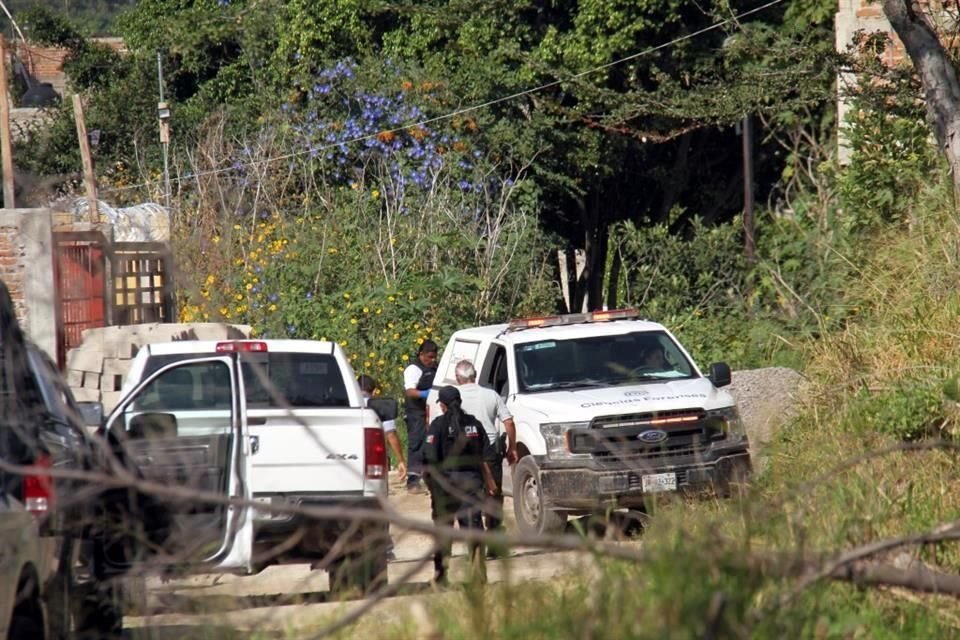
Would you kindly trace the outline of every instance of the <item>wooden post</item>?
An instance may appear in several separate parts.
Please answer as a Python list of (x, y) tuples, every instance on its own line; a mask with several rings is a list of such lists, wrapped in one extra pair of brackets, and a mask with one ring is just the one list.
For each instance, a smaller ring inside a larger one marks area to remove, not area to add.
[(2, 34), (0, 34), (0, 155), (2, 155), (3, 201), (4, 208), (11, 209), (15, 207), (15, 199), (10, 120), (10, 109), (6, 63), (7, 58)]
[(72, 97), (78, 138), (80, 149), (87, 196), (90, 219), (93, 224), (100, 224), (100, 220), (96, 179), (85, 121), (81, 96), (74, 93)]

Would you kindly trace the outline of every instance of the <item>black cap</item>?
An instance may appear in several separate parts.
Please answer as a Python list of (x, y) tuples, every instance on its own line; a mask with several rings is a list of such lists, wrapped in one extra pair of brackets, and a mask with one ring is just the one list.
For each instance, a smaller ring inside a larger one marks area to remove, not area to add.
[(444, 386), (439, 391), (438, 398), (439, 402), (449, 405), (452, 402), (461, 400), (461, 396), (459, 390), (453, 386)]

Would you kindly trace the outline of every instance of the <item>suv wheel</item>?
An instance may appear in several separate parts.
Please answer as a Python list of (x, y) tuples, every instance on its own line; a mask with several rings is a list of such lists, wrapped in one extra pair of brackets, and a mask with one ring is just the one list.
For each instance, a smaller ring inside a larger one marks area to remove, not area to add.
[(512, 472), (514, 510), (518, 527), (523, 534), (542, 534), (562, 531), (567, 519), (566, 513), (553, 511), (546, 507), (541, 490), (539, 470), (531, 456), (526, 456), (519, 461)]

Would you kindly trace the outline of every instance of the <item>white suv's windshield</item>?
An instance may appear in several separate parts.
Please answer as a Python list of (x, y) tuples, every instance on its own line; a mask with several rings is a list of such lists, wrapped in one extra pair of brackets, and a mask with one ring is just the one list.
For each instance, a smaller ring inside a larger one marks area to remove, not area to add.
[(615, 335), (592, 336), (565, 340), (546, 340), (515, 345), (516, 364), (520, 392), (533, 392), (596, 386), (603, 386), (696, 377), (694, 367), (668, 335), (661, 331), (646, 331)]

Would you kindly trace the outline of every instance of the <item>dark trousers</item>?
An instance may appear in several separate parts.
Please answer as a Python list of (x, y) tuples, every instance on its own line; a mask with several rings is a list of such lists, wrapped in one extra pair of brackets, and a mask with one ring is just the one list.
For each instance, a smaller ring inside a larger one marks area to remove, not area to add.
[(408, 453), (407, 457), (408, 479), (408, 483), (414, 482), (419, 479), (423, 472), (423, 451), (426, 427), (425, 420), (425, 413), (414, 411), (408, 411), (405, 416), (408, 438)]
[(503, 456), (498, 455), (495, 461), (491, 462), (491, 469), (494, 480), (497, 486), (498, 491), (496, 496), (486, 496), (483, 505), (483, 518), (485, 522), (485, 527), (487, 531), (493, 531), (503, 528), (503, 505), (504, 501), (503, 492)]
[[(471, 529), (484, 530), (480, 506), (482, 498), (482, 481), (463, 483), (455, 479), (446, 478), (430, 483), (432, 516), (435, 526), (452, 526), (455, 521), (461, 529)], [(468, 551), (474, 576), (484, 583), (486, 579), (484, 548), (482, 543), (472, 541), (468, 546)], [(438, 547), (434, 554), (435, 581), (446, 581), (447, 559), (451, 554), (452, 542), (444, 540)]]

